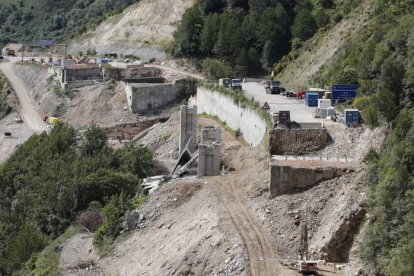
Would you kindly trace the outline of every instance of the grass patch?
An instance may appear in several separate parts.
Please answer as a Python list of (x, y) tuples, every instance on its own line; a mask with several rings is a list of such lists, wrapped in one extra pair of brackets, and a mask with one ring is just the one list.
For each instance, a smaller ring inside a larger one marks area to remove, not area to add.
[(168, 140), (172, 135), (172, 133), (168, 131), (168, 132), (163, 133), (163, 135), (161, 137), (161, 141), (162, 143)]
[[(234, 130), (227, 125), (226, 122), (222, 121), (218, 116), (209, 115), (205, 113), (203, 113), (198, 115), (199, 118), (208, 118), (214, 120), (218, 123), (220, 124), (220, 126), (227, 130), (229, 132), (239, 141), (240, 141), (243, 145), (248, 146), (250, 145), (245, 141), (241, 132), (239, 129), (235, 130)], [(201, 130), (201, 126), (199, 126), (200, 131)]]
[(47, 275), (60, 275), (61, 273), (58, 268), (60, 260), (61, 246), (64, 243), (73, 236), (79, 231), (79, 226), (73, 225), (68, 227), (66, 231), (56, 239), (51, 242), (44, 250), (37, 254), (33, 257), (26, 263), (24, 267), (23, 272), (27, 274), (40, 276)]

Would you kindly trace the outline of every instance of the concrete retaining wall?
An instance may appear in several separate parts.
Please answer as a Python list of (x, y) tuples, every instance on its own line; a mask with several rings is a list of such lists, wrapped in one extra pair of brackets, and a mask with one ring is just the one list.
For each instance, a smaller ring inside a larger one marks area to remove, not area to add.
[(345, 172), (345, 168), (331, 167), (307, 167), (272, 164), (270, 170), (270, 177), (269, 186), (270, 196), (273, 197), (288, 193), (296, 192), (311, 187), (319, 182), (323, 180), (327, 180), (341, 175)]
[(308, 153), (317, 151), (324, 148), (328, 144), (329, 140), (329, 135), (326, 128), (316, 128), (314, 129), (274, 129), (269, 133), (270, 153), (273, 155), (300, 155)]
[(62, 88), (65, 89), (71, 89), (78, 88), (86, 86), (88, 86), (92, 85), (96, 83), (96, 80), (80, 80), (78, 81), (72, 81), (64, 83), (62, 83)]
[(234, 130), (240, 129), (244, 140), (252, 146), (258, 146), (262, 141), (267, 130), (266, 122), (253, 110), (249, 108), (243, 108), (235, 104), (232, 98), (218, 92), (212, 91), (202, 87), (197, 88), (197, 97), (196, 102), (199, 114), (205, 113), (209, 115), (217, 116), (222, 121), (226, 122), (227, 125)]
[(179, 90), (175, 85), (171, 84), (125, 84), (126, 93), (127, 95), (128, 105), (131, 112), (140, 112), (151, 109), (158, 108), (164, 106), (170, 102), (177, 98)]

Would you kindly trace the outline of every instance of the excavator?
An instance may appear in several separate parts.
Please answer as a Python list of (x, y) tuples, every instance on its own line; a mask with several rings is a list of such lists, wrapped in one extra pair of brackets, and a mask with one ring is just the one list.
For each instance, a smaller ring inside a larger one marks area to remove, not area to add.
[(8, 48), (5, 49), (6, 55), (7, 56), (16, 56), (15, 50)]

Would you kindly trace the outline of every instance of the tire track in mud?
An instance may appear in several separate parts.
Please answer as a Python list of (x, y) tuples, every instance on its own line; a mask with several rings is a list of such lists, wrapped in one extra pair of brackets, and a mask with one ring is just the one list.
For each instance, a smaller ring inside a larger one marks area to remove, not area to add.
[(250, 215), (246, 205), (235, 184), (240, 179), (234, 179), (234, 175), (232, 179), (224, 180), (223, 178), (219, 179), (225, 181), (216, 181), (210, 182), (212, 185), (219, 199), (224, 206), (229, 216), (235, 227), (240, 234), (245, 244), (250, 264), (250, 271), (252, 276), (261, 275), (271, 276), (276, 275), (293, 275), (290, 270), (283, 269), (276, 261), (275, 254), (274, 255), (275, 250), (258, 224), (253, 219)]

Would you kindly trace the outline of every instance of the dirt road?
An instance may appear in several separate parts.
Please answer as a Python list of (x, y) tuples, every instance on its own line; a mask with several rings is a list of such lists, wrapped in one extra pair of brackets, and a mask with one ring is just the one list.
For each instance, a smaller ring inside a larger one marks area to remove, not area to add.
[(9, 62), (5, 62), (0, 64), (0, 71), (7, 77), (16, 93), (21, 104), (20, 114), (22, 118), (32, 130), (41, 132), (47, 130), (46, 125), (41, 119), (41, 117), (34, 107), (35, 105), (30, 96), (30, 93), (28, 89), (24, 84), (20, 78), (16, 75), (13, 69), (13, 66), (19, 66), (13, 64)]
[(145, 67), (152, 67), (160, 69), (164, 71), (167, 71), (187, 76), (200, 80), (204, 80), (204, 77), (200, 75), (191, 73), (173, 68), (165, 66), (153, 64), (146, 64)]

